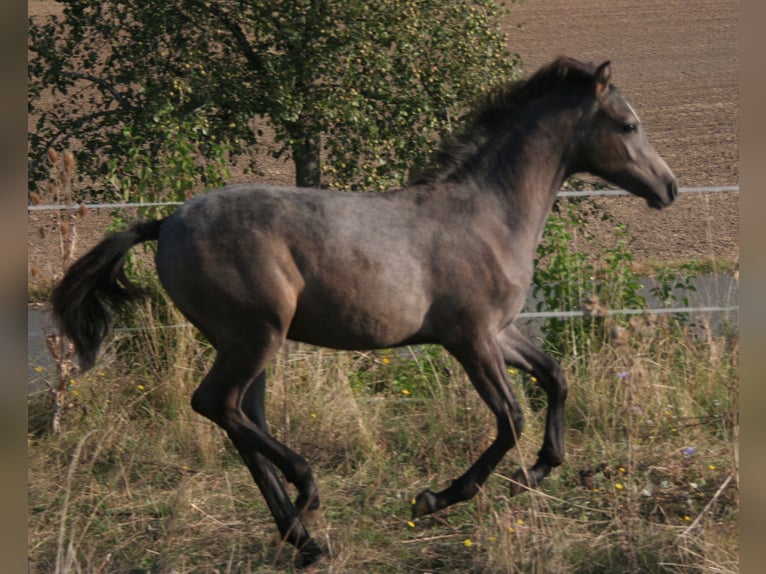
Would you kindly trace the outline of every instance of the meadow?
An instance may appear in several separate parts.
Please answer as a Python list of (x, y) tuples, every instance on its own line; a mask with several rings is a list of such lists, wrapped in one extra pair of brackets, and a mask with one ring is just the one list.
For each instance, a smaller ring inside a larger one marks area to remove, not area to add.
[[(314, 572), (474, 572), (545, 573), (738, 572), (738, 340), (735, 326), (711, 328), (707, 321), (638, 315), (617, 329), (604, 318), (573, 319), (559, 336), (560, 359), (571, 384), (567, 407), (567, 459), (537, 489), (509, 498), (510, 477), (519, 464), (532, 463), (542, 440), (546, 400), (533, 380), (518, 372), (508, 372), (527, 415), (523, 438), (473, 500), (411, 523), (410, 500), (425, 487), (442, 488), (466, 469), (493, 437), (495, 422), (456, 362), (437, 346), (361, 353), (331, 351), (292, 343), (280, 352), (270, 371), (267, 413), (273, 434), (304, 455), (313, 464), (323, 506), (309, 530), (328, 553)], [(154, 294), (118, 324), (139, 329), (117, 332), (94, 370), (70, 380), (60, 433), (50, 433), (50, 402), (44, 393), (31, 397), (29, 405), (29, 571), (64, 573), (131, 572), (287, 572), (295, 570), (293, 549), (279, 540), (271, 516), (248, 472), (222, 431), (190, 409), (189, 398), (213, 359), (213, 350), (191, 327), (155, 328), (185, 323), (156, 287)]]

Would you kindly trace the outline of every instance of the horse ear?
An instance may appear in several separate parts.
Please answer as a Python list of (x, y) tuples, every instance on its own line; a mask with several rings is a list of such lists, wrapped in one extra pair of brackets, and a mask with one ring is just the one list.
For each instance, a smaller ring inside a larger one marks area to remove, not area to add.
[(598, 98), (605, 94), (609, 86), (611, 77), (610, 61), (606, 61), (598, 67), (594, 76), (595, 95)]

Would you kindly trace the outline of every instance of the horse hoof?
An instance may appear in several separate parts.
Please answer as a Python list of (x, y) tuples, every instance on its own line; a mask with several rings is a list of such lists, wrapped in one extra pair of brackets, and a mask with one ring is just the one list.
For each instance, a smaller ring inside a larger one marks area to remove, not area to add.
[(519, 469), (514, 475), (510, 487), (510, 491), (509, 495), (512, 497), (524, 492), (531, 487), (530, 482), (533, 482), (532, 476), (527, 473), (525, 473), (523, 469)]
[(512, 497), (517, 495), (525, 491), (526, 491), (526, 486), (521, 484), (515, 483), (515, 482), (511, 484), (510, 489), (510, 494), (508, 494)]
[(427, 489), (422, 492), (414, 499), (412, 507), (412, 518), (415, 519), (434, 512), (438, 509), (436, 495), (429, 489)]
[(307, 572), (311, 572), (315, 570), (317, 562), (318, 562), (323, 558), (324, 554), (320, 547), (312, 540), (306, 543), (300, 548), (300, 560), (298, 566), (306, 569)]

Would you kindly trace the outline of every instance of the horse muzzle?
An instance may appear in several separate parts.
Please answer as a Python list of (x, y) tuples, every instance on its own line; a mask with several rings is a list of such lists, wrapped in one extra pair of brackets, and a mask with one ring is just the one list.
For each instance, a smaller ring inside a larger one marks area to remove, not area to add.
[(674, 179), (667, 183), (662, 191), (651, 193), (645, 197), (647, 203), (651, 208), (660, 210), (671, 205), (678, 195), (678, 189), (676, 180)]

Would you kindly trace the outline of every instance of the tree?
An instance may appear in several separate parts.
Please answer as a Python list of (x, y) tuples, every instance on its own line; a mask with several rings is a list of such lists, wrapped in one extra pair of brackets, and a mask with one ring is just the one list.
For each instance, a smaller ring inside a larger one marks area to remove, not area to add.
[[(214, 0), (64, 0), (63, 18), (29, 25), (29, 113), (38, 119), (29, 134), (30, 179), (33, 184), (43, 177), (45, 152), (51, 147), (76, 149), (79, 171), (95, 182), (111, 181), (123, 198), (127, 190), (139, 195), (174, 181), (173, 196), (187, 195), (198, 185), (213, 185), (225, 178), (225, 164), (239, 158), (256, 169), (259, 149), (278, 157), (288, 153), (296, 167), (296, 185), (379, 189), (403, 183), (408, 167), (422, 165), (438, 139), (451, 129), (453, 120), (474, 96), (493, 84), (512, 78), (519, 63), (509, 52), (499, 26), (504, 10), (489, 0), (283, 0), (268, 2)], [(274, 142), (262, 137), (265, 126), (273, 128)]]

